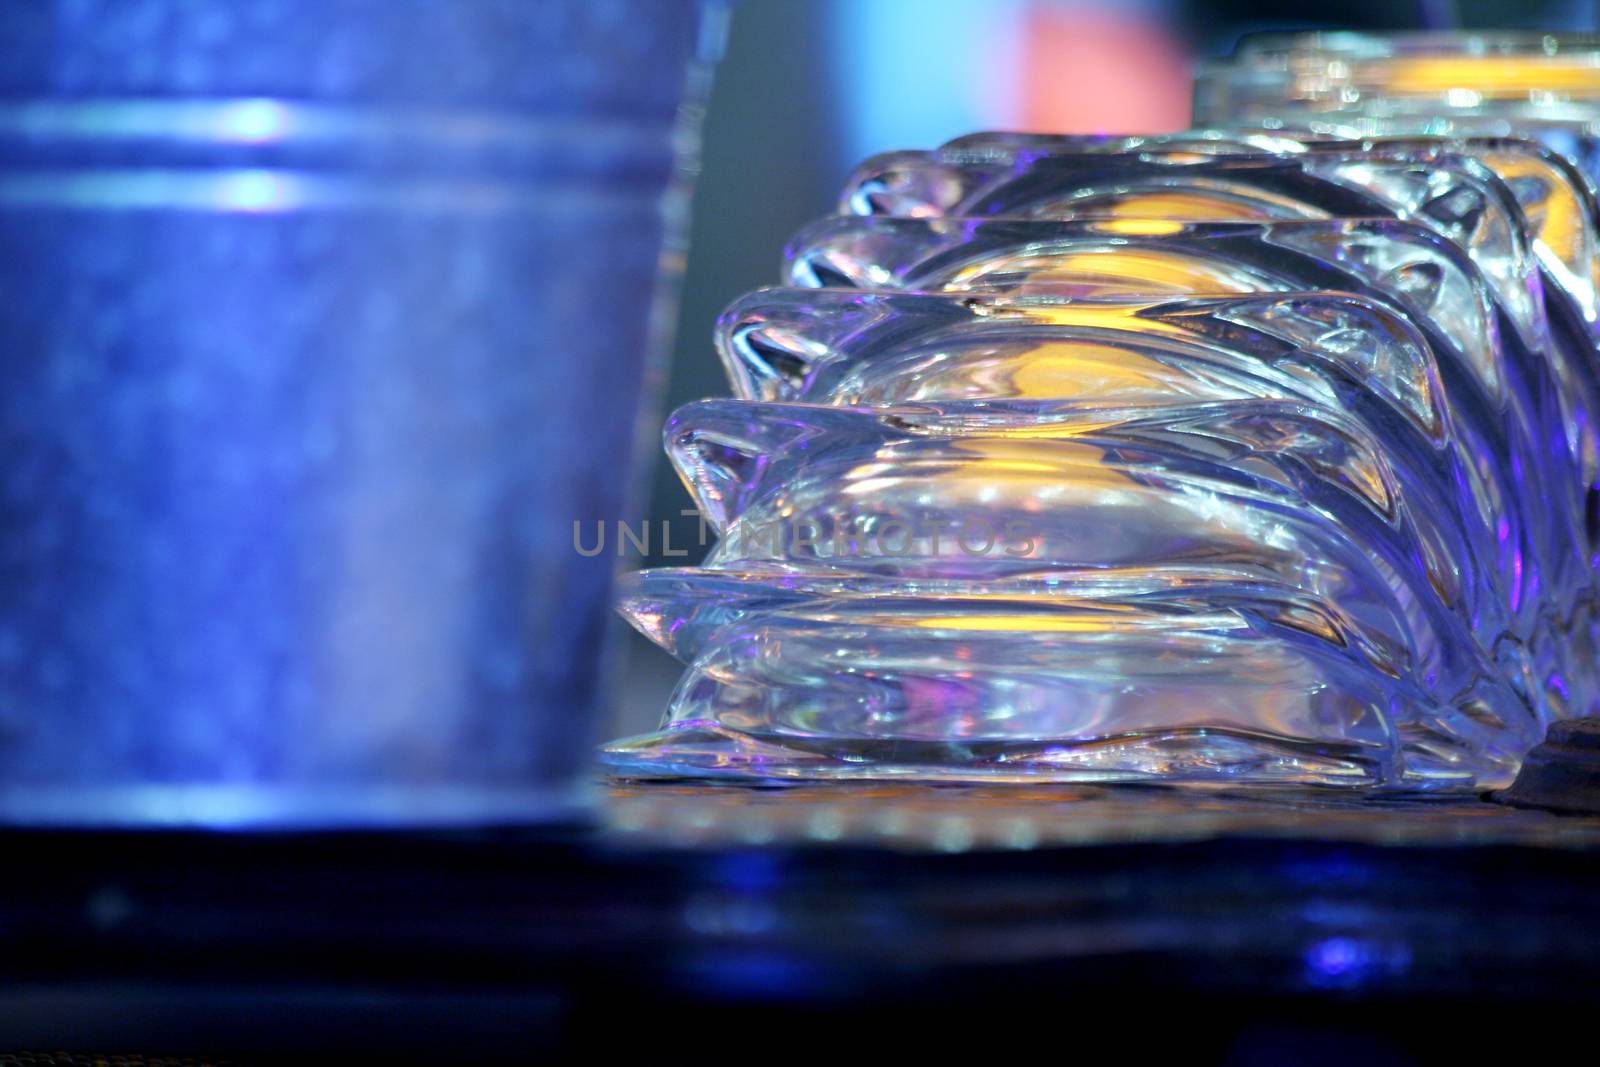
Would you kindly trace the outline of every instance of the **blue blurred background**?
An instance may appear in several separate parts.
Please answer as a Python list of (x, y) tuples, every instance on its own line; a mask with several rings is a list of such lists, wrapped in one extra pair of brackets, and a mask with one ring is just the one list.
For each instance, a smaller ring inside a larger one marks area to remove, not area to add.
[[(728, 394), (709, 340), (717, 315), (739, 293), (775, 281), (781, 246), (803, 222), (832, 210), (838, 187), (856, 162), (879, 151), (928, 146), (980, 129), (1137, 133), (1171, 131), (1188, 125), (1192, 64), (1197, 58), (1229, 52), (1240, 35), (1253, 31), (1328, 28), (1517, 28), (1586, 31), (1600, 30), (1600, 6), (1591, 0), (1349, 0), (1320, 4), (1260, 0), (745, 0), (736, 5), (727, 49), (706, 115), (703, 167), (695, 197), (692, 239), (668, 387), (667, 410), (700, 397)], [(679, 664), (632, 633), (613, 731), (620, 735), (654, 729), (679, 674)], [(655, 543), (649, 556), (624, 559), (624, 567), (695, 563), (697, 526), (679, 514), (691, 501), (657, 451), (645, 511), (631, 518), (674, 522), (673, 547), (691, 546), (688, 559), (664, 559)]]

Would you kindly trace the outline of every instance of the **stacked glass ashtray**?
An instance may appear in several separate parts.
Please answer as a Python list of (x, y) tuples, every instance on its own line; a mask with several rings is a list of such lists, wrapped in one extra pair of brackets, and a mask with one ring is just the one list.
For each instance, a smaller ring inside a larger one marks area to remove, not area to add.
[(1349, 137), (1278, 115), (1270, 124), (1144, 139), (988, 134), (866, 161), (847, 182), (838, 214), (807, 226), (786, 249), (784, 285), (742, 297), (719, 322), (717, 344), (737, 399), (691, 403), (668, 422), (667, 451), (720, 540), (701, 566), (626, 575), (621, 609), (635, 626), (689, 665), (659, 732), (606, 747), (612, 772), (627, 777), (1286, 783), (1403, 789), (1504, 786), (1551, 721), (1596, 712), (1600, 495), (1597, 208), (1590, 184), (1571, 160), (1517, 130)]
[(1353, 32), (1267, 33), (1245, 36), (1231, 57), (1202, 64), (1196, 86), (1195, 119), (1199, 125), (1248, 123), (1273, 128), (1308, 129), (1345, 135), (1430, 134), (1480, 134), (1537, 138), (1579, 162), (1592, 178), (1600, 172), (1600, 37), (1519, 31), (1370, 34)]

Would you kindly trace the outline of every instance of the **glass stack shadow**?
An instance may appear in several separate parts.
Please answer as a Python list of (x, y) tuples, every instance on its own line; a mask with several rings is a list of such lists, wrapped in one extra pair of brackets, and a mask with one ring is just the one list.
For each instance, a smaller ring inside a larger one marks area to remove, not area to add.
[(988, 134), (866, 161), (848, 181), (838, 214), (805, 228), (785, 251), (786, 286), (742, 297), (719, 323), (718, 345), (738, 399), (690, 404), (668, 422), (667, 450), (720, 541), (701, 567), (644, 571), (625, 578), (621, 609), (635, 626), (690, 665), (659, 732), (606, 747), (612, 773), (632, 777), (1175, 780), (1431, 788), (1503, 786), (1551, 721), (1595, 710), (1599, 491), (1595, 198), (1571, 163), (1537, 143), (1501, 137), (1338, 139), (1265, 130), (1117, 139)]

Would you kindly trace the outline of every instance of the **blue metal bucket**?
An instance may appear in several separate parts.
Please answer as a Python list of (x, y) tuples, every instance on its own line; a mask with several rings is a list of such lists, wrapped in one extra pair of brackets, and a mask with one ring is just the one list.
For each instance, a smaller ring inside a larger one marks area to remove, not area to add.
[(718, 26), (699, 0), (335, 0), (193, 4), (172, 0), (40, 0), (0, 10), (0, 427), (0, 822), (93, 824), (318, 825), (552, 820), (581, 810), (601, 678), (613, 559), (575, 553), (571, 525), (623, 517), (640, 414), (667, 322), (658, 264), (681, 237), (685, 166)]

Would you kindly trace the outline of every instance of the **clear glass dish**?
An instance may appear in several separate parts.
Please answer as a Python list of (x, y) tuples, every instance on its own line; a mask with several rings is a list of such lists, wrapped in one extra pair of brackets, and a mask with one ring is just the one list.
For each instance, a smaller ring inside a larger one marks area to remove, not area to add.
[[(689, 665), (659, 732), (610, 744), (604, 758), (619, 776), (736, 779), (1137, 780), (1442, 789), (1503, 786), (1550, 722), (1600, 708), (1600, 438), (1599, 210), (1585, 173), (1549, 145), (1588, 138), (1600, 51), (1577, 39), (1302, 36), (1252, 41), (1207, 77), (1262, 106), (1205, 104), (1246, 125), (1150, 138), (989, 133), (867, 160), (847, 181), (837, 214), (802, 229), (784, 252), (784, 285), (740, 298), (720, 320), (716, 342), (737, 399), (689, 405), (667, 427), (667, 450), (719, 541), (701, 567), (641, 572), (625, 580), (621, 609), (634, 625)], [(1483, 74), (1472, 100), (1451, 87), (1473, 72)]]
[(1592, 177), (1600, 173), (1600, 146), (1596, 124), (1600, 119), (1600, 36), (1496, 31), (1374, 34), (1350, 32), (1269, 33), (1246, 36), (1230, 57), (1201, 64), (1196, 81), (1195, 116), (1197, 125), (1241, 124), (1314, 129), (1351, 135), (1411, 134), (1532, 136), (1573, 159)]

